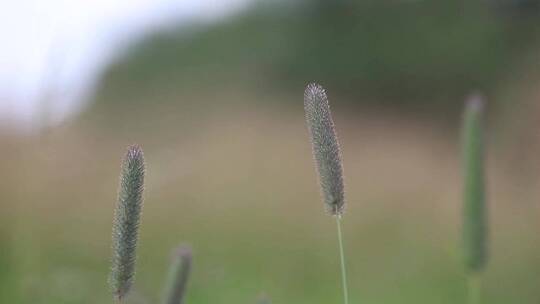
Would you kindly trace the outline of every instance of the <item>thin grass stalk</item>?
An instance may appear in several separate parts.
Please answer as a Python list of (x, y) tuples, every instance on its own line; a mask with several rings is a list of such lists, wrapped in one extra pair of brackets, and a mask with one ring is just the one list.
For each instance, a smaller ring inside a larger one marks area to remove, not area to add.
[(335, 216), (337, 224), (337, 230), (339, 247), (340, 255), (340, 264), (341, 270), (343, 291), (343, 295), (344, 303), (347, 304), (349, 303), (348, 295), (348, 291), (347, 276), (345, 258), (343, 240), (341, 224), (341, 216)]
[(477, 273), (470, 273), (467, 277), (468, 290), (467, 291), (468, 303), (471, 304), (480, 304), (481, 302), (481, 278), (479, 274)]

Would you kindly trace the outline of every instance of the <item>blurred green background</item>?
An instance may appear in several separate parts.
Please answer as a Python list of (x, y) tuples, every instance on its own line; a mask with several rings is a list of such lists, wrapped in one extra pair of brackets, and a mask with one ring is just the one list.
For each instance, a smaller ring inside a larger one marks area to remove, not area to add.
[(351, 303), (371, 304), (416, 303), (466, 303), (465, 277), (459, 249), (461, 193), (459, 130), (463, 100), (470, 92), (478, 90), (488, 98), (490, 259), (483, 287), (484, 303), (540, 303), (539, 173), (540, 81), (540, 2), (531, 0), (453, 1), (415, 0), (261, 2), (239, 15), (212, 25), (152, 33), (107, 69), (87, 110), (60, 125), (28, 135), (0, 128), (0, 294), (0, 303), (112, 303), (107, 283), (112, 218), (121, 156), (129, 144), (138, 143), (144, 148), (148, 171), (136, 282), (130, 303), (158, 303), (172, 248), (185, 241), (194, 247), (194, 267), (186, 303), (255, 303), (260, 294), (267, 294), (274, 303), (317, 304), (341, 302), (335, 221), (323, 212), (303, 114), (303, 89), (308, 82), (317, 81), (327, 88), (343, 151), (348, 205), (344, 225)]

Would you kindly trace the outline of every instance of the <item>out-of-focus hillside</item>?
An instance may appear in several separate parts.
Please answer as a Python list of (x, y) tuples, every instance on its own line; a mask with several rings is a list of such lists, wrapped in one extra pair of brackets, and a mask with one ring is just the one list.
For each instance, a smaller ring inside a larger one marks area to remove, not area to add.
[(407, 111), (456, 111), (460, 106), (462, 97), (474, 89), (480, 89), (489, 95), (497, 93), (509, 84), (508, 74), (524, 66), (538, 49), (540, 26), (538, 11), (534, 6), (499, 4), (481, 1), (315, 1), (290, 4), (259, 5), (244, 15), (208, 28), (189, 31), (171, 31), (156, 34), (142, 43), (127, 57), (110, 69), (97, 100), (102, 104), (116, 102), (147, 102), (154, 95), (169, 95), (173, 92), (195, 92), (228, 88), (234, 90), (254, 89), (262, 93), (266, 91), (295, 92), (309, 81), (317, 80), (332, 88), (336, 94), (345, 95), (354, 104), (388, 104)]
[[(374, 115), (400, 115), (406, 120), (430, 121), (434, 127), (456, 128), (464, 97), (473, 91), (480, 90), (489, 100), (490, 119), (496, 118), (492, 133), (495, 144), (513, 154), (514, 161), (508, 170), (525, 171), (532, 175), (540, 165), (529, 165), (540, 148), (534, 133), (540, 112), (536, 105), (537, 88), (539, 83), (540, 11), (536, 1), (483, 1), (469, 0), (457, 2), (435, 1), (304, 1), (260, 3), (244, 14), (209, 27), (197, 27), (156, 33), (133, 48), (125, 57), (110, 68), (96, 94), (94, 103), (80, 121), (113, 132), (126, 131), (124, 136), (152, 130), (176, 130), (180, 125), (187, 134), (202, 127), (208, 122), (247, 108), (256, 112), (261, 109), (279, 110), (284, 116), (301, 108), (298, 99), (306, 82), (318, 81), (331, 91), (333, 106), (345, 108), (352, 113), (368, 112)], [(519, 143), (528, 141), (528, 149), (522, 149)]]

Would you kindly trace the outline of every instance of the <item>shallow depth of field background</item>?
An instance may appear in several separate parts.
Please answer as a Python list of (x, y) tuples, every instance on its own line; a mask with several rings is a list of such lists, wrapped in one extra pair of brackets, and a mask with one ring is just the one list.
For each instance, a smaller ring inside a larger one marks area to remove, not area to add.
[[(0, 126), (0, 303), (111, 303), (112, 299), (106, 282), (109, 268), (111, 222), (116, 196), (120, 159), (128, 145), (136, 142), (144, 148), (148, 171), (135, 288), (129, 303), (158, 303), (172, 248), (185, 241), (194, 247), (194, 266), (186, 304), (253, 303), (264, 293), (275, 303), (314, 304), (341, 303), (335, 221), (323, 212), (303, 112), (303, 88), (313, 80), (327, 87), (343, 152), (348, 203), (344, 225), (351, 303), (374, 304), (415, 303), (446, 304), (465, 303), (465, 278), (459, 249), (461, 192), (459, 129), (463, 99), (477, 89), (487, 97), (490, 259), (484, 282), (484, 303), (536, 303), (540, 302), (540, 101), (540, 3), (535, 0), (443, 1), (320, 1), (256, 2), (240, 12), (214, 22), (152, 31), (128, 46), (105, 70), (81, 109), (59, 122), (48, 123), (48, 107), (62, 92), (41, 95), (41, 114), (19, 125), (13, 120)], [(54, 67), (48, 77), (55, 77)]]

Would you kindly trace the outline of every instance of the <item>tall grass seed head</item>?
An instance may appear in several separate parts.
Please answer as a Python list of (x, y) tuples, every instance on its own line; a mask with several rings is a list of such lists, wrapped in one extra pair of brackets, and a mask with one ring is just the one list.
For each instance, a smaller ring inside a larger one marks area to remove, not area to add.
[(312, 145), (312, 149), (314, 157), (323, 199), (327, 211), (331, 214), (337, 216), (341, 216), (344, 210), (345, 204), (344, 190), (343, 171), (340, 148), (326, 93), (322, 86), (312, 83), (306, 87), (304, 95), (304, 103), (305, 115)]

